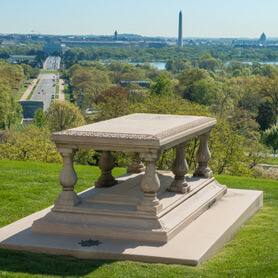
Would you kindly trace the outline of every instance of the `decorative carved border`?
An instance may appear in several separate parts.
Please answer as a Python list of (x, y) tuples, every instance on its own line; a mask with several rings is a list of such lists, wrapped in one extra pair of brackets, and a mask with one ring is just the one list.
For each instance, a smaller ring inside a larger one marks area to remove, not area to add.
[(136, 134), (118, 133), (104, 132), (84, 131), (65, 130), (60, 132), (54, 133), (51, 135), (56, 136), (63, 136), (90, 137), (95, 138), (120, 139), (129, 139), (148, 140), (155, 140), (159, 139), (155, 136), (146, 134)]
[(178, 134), (184, 131), (189, 130), (200, 125), (202, 125), (208, 123), (216, 124), (216, 120), (212, 118), (206, 117), (202, 117), (183, 125), (158, 133), (156, 136), (158, 139), (163, 139), (169, 137), (173, 135)]
[(66, 136), (94, 138), (118, 139), (122, 139), (133, 140), (133, 139), (140, 140), (155, 140), (155, 141), (169, 137), (191, 129), (207, 123), (211, 123), (212, 125), (216, 124), (216, 120), (212, 118), (206, 117), (201, 117), (193, 121), (177, 127), (158, 133), (154, 135), (146, 134), (137, 134), (119, 133), (103, 132), (85, 131), (67, 130), (59, 132), (53, 133), (52, 136), (58, 138), (55, 136)]

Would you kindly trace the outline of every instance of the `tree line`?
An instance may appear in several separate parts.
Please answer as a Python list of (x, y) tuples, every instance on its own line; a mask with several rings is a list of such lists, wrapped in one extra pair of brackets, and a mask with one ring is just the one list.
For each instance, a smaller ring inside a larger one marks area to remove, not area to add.
[[(205, 54), (196, 61), (184, 62), (184, 68), (178, 70), (173, 66), (180, 61), (176, 60), (169, 64), (169, 69), (161, 72), (147, 63), (135, 66), (127, 63), (113, 62), (104, 65), (100, 62), (82, 62), (64, 68), (61, 73), (66, 81), (73, 96), (72, 103), (53, 102), (47, 112), (37, 111), (33, 128), (38, 130), (43, 129), (46, 134), (76, 126), (108, 119), (132, 113), (156, 113), (207, 116), (214, 117), (219, 121), (212, 133), (210, 144), (212, 156), (210, 164), (215, 173), (226, 173), (236, 175), (257, 175), (256, 165), (261, 161), (261, 155), (266, 151), (265, 145), (272, 147), (266, 134), (273, 129), (277, 126), (278, 105), (277, 98), (278, 72), (276, 66), (255, 63), (249, 64), (233, 61), (225, 65), (220, 61), (209, 54)], [(100, 152), (83, 150), (78, 152), (75, 159), (79, 163), (97, 164)], [(170, 169), (175, 154), (171, 149), (164, 152), (157, 164), (161, 169)], [(186, 153), (188, 163), (193, 170), (196, 164), (195, 156), (198, 145), (198, 140), (191, 140)], [(131, 158), (125, 153), (115, 153), (115, 161), (117, 166), (126, 166)], [(120, 81), (149, 81), (149, 86), (145, 87), (132, 83), (123, 88)], [(84, 97), (82, 106), (77, 107), (80, 89)], [(97, 112), (93, 116), (85, 112), (89, 107)], [(5, 144), (1, 144), (1, 149), (9, 141), (7, 136)], [(15, 144), (16, 140), (11, 140), (9, 144)], [(28, 151), (24, 157), (28, 159)], [(48, 161), (54, 161), (50, 157)], [(2, 154), (2, 159), (6, 158)], [(12, 159), (15, 155), (7, 159)]]

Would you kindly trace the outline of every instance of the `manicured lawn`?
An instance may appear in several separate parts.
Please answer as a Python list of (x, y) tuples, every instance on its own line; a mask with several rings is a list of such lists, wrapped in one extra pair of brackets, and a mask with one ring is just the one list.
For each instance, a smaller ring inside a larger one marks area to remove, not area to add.
[(66, 102), (70, 102), (70, 94), (68, 90), (68, 85), (64, 85), (64, 92), (65, 100)]
[(40, 73), (58, 73), (58, 71), (52, 70), (40, 70)]
[(23, 95), (23, 90), (20, 92), (15, 92), (14, 91), (13, 96), (15, 100), (15, 101), (19, 101)]
[[(278, 277), (278, 181), (226, 176), (216, 176), (217, 180), (231, 188), (238, 188), (264, 191), (264, 207), (257, 213), (236, 233), (232, 240), (209, 261), (197, 267), (191, 267), (176, 265), (150, 264), (145, 263), (92, 260), (82, 260), (67, 256), (56, 256), (6, 250), (0, 250), (0, 277)], [(61, 190), (58, 180), (61, 165), (29, 162), (0, 161), (0, 226), (6, 225), (34, 212), (51, 205)], [(75, 167), (79, 180), (75, 190), (79, 192), (91, 186), (100, 174), (99, 169), (95, 167), (76, 165)], [(113, 170), (115, 176), (122, 174), (126, 170), (117, 168)]]
[(58, 99), (59, 99), (59, 83), (57, 83), (56, 86), (56, 91), (55, 98)]

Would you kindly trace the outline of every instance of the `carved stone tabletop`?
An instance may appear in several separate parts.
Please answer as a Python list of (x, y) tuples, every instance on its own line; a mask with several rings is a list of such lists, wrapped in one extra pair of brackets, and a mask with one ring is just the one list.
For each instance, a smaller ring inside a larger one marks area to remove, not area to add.
[(135, 151), (142, 152), (151, 150), (164, 149), (171, 147), (209, 131), (216, 124), (216, 120), (208, 117), (156, 114), (145, 114), (138, 113), (129, 115), (88, 125), (59, 132), (53, 133), (51, 139), (56, 143), (58, 147), (62, 146), (72, 148), (91, 148), (99, 150), (105, 150), (118, 151), (116, 150), (135, 152)]

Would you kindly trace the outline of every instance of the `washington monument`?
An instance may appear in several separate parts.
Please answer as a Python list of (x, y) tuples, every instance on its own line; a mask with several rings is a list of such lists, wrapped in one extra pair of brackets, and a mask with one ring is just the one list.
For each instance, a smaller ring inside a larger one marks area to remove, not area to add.
[(183, 42), (182, 27), (182, 13), (180, 10), (179, 17), (179, 23), (178, 38), (178, 45), (179, 47), (183, 47)]

